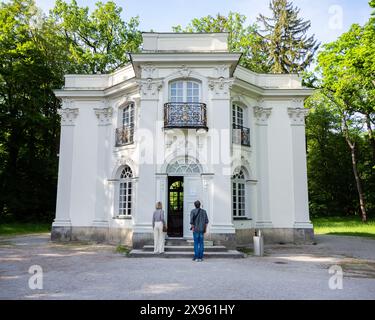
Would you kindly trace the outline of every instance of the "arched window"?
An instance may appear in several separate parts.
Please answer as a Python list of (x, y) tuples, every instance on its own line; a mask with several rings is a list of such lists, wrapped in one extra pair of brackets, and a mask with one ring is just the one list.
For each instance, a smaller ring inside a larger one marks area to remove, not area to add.
[(120, 109), (119, 116), (120, 117), (119, 121), (119, 125), (120, 127), (116, 129), (116, 146), (121, 146), (133, 143), (134, 129), (134, 103), (130, 103), (124, 107)]
[(246, 202), (245, 197), (246, 199), (245, 180), (245, 175), (242, 169), (239, 169), (232, 177), (232, 210), (233, 216), (234, 218), (239, 217), (245, 217), (246, 215)]
[(167, 166), (167, 173), (170, 174), (199, 174), (201, 171), (199, 164), (197, 164), (194, 160), (190, 159), (182, 158), (184, 159), (179, 159), (171, 163)]
[(120, 176), (119, 191), (119, 215), (125, 215), (130, 216), (132, 211), (132, 182), (133, 174), (131, 169), (129, 166), (125, 166), (122, 171)]
[(196, 81), (190, 80), (178, 80), (170, 83), (169, 88), (169, 97), (170, 102), (174, 103), (189, 102), (199, 103), (201, 99), (200, 98), (200, 83)]

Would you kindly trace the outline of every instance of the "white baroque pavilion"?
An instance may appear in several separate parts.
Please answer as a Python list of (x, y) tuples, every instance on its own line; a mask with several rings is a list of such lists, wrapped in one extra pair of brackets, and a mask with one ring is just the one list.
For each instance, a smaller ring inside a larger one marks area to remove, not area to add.
[(312, 242), (314, 229), (309, 218), (306, 161), (304, 99), (313, 92), (302, 86), (300, 77), (293, 74), (257, 74), (238, 65), (241, 54), (228, 52), (226, 33), (199, 34), (167, 33), (143, 33), (143, 52), (130, 54), (131, 63), (111, 74), (81, 75), (65, 75), (65, 87), (54, 92), (62, 100), (61, 117), (61, 135), (56, 216), (52, 226), (52, 240), (91, 240), (125, 244), (137, 248), (152, 241), (152, 215), (157, 201), (162, 201), (168, 225), (168, 238), (191, 238), (189, 216), (195, 200), (200, 200), (209, 217), (207, 238), (231, 248), (251, 242), (255, 229), (262, 229), (266, 242)]

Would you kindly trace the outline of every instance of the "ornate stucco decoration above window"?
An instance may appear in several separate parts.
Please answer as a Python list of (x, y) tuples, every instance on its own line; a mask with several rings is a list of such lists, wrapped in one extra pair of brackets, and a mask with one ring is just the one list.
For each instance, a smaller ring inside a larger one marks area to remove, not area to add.
[(78, 108), (63, 108), (65, 109), (60, 109), (59, 108), (58, 113), (61, 117), (61, 125), (64, 126), (74, 126), (76, 121), (77, 115), (78, 117), (79, 112)]
[(158, 94), (161, 89), (163, 85), (163, 81), (159, 80), (154, 80), (150, 78), (146, 79), (142, 79), (137, 81), (140, 87), (141, 97), (143, 100), (152, 99), (150, 100), (158, 99)]
[(181, 77), (185, 78), (189, 78), (192, 72), (192, 70), (186, 66), (184, 65), (182, 65), (180, 70), (178, 72), (181, 76)]
[(256, 119), (258, 125), (266, 125), (268, 124), (268, 120), (272, 112), (272, 108), (258, 107), (254, 107), (254, 115)]
[(208, 85), (210, 89), (213, 93), (214, 94), (213, 98), (216, 99), (228, 99), (230, 96), (230, 90), (234, 83), (234, 79), (230, 78), (224, 78), (222, 77), (218, 79), (213, 79), (209, 80)]
[(288, 108), (288, 114), (291, 120), (291, 125), (300, 126), (301, 126), (305, 125), (305, 118), (307, 115), (309, 111), (308, 109), (300, 108)]
[(105, 108), (100, 108), (94, 109), (96, 115), (98, 119), (98, 124), (101, 125), (110, 125), (112, 121), (112, 117), (113, 111), (112, 107), (109, 107)]

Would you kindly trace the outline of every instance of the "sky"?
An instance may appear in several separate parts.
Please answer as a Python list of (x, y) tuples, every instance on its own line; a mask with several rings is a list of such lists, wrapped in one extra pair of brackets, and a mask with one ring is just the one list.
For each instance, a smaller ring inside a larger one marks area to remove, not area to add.
[[(140, 20), (140, 29), (143, 31), (168, 32), (172, 31), (172, 26), (179, 25), (185, 26), (194, 18), (220, 13), (224, 15), (231, 11), (240, 13), (246, 16), (248, 24), (255, 22), (257, 16), (261, 13), (270, 16), (269, 6), (269, 0), (114, 0), (117, 4), (123, 8), (122, 16), (126, 21), (133, 16), (139, 16)], [(344, 32), (346, 32), (353, 23), (363, 24), (368, 20), (372, 10), (368, 4), (368, 0), (294, 0), (293, 3), (301, 9), (301, 18), (311, 21), (311, 29), (310, 33), (315, 35), (319, 42), (324, 43), (333, 41)], [(54, 5), (54, 0), (36, 0), (37, 5), (47, 13)], [(79, 5), (94, 8), (97, 1), (83, 0), (77, 0)]]

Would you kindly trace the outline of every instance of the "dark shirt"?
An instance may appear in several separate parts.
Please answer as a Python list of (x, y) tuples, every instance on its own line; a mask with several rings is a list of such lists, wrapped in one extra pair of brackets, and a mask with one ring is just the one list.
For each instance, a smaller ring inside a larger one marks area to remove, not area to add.
[[(197, 232), (204, 232), (205, 226), (205, 225), (209, 223), (208, 217), (206, 212), (204, 209), (200, 209), (199, 215), (198, 212), (199, 209), (197, 209), (196, 208), (192, 210), (190, 216), (190, 224), (193, 225), (194, 225), (194, 231)], [(196, 214), (195, 223), (193, 222), (193, 218)]]

